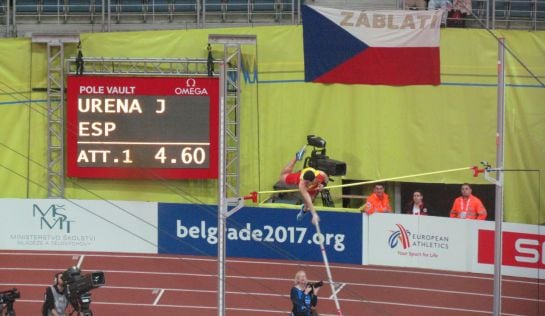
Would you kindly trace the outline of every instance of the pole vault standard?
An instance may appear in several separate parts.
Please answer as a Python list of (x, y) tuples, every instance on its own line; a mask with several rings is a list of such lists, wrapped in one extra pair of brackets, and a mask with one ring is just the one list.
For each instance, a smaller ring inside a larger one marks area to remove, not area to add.
[[(239, 145), (239, 138), (233, 139), (233, 134), (226, 122), (233, 109), (235, 111), (239, 108), (231, 109), (228, 108), (229, 87), (227, 81), (236, 92), (235, 105), (239, 106), (240, 86), (241, 45), (256, 45), (257, 39), (255, 35), (234, 35), (210, 34), (208, 37), (209, 44), (220, 44), (224, 46), (224, 55), (220, 67), (219, 127), (218, 170), (218, 240), (217, 249), (218, 271), (218, 316), (224, 316), (226, 307), (225, 300), (225, 287), (226, 275), (225, 271), (226, 245), (226, 240), (225, 235), (227, 223), (227, 218), (243, 207), (243, 199), (251, 199), (257, 201), (257, 195), (253, 194), (245, 197), (228, 197), (229, 193), (227, 189), (230, 188), (232, 192), (234, 188), (238, 196), (238, 190), (239, 168), (236, 168), (236, 174), (237, 184), (233, 186), (228, 182), (228, 168), (234, 164), (233, 160), (229, 160), (235, 153), (229, 146), (228, 136)], [(237, 68), (234, 82), (232, 77), (228, 78), (228, 62), (233, 62)], [(238, 167), (239, 158), (237, 150), (235, 159)], [(235, 207), (228, 211), (229, 206)]]
[(498, 79), (497, 102), (497, 109), (496, 158), (496, 166), (498, 170), (496, 173), (496, 178), (494, 182), (496, 186), (495, 191), (495, 238), (494, 271), (493, 302), (493, 315), (501, 316), (501, 287), (502, 243), (502, 232), (503, 210), (504, 195), (503, 180), (503, 172), (499, 171), (504, 168), (504, 135), (505, 113), (505, 56), (505, 38), (500, 38), (498, 42)]

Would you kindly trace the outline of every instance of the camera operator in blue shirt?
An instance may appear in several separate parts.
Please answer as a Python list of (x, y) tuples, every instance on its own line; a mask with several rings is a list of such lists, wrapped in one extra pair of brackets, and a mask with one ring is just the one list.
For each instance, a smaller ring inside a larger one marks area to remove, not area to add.
[(314, 283), (308, 282), (306, 274), (304, 271), (301, 270), (296, 273), (294, 281), (294, 285), (291, 290), (290, 294), (290, 298), (293, 305), (292, 309), (291, 316), (317, 316), (318, 314), (316, 308), (317, 302), (318, 300), (317, 295), (321, 286), (322, 286), (323, 282), (316, 282)]

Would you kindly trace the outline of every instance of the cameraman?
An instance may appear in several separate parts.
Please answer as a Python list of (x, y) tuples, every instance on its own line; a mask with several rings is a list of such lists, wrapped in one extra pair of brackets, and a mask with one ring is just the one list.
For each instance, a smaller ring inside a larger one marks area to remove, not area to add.
[(290, 298), (293, 305), (292, 309), (291, 316), (318, 316), (316, 308), (318, 298), (317, 297), (318, 292), (322, 282), (314, 283), (309, 283), (305, 271), (300, 270), (296, 273), (294, 281), (294, 285), (291, 290), (290, 294)]
[(66, 293), (65, 288), (64, 282), (62, 278), (62, 273), (57, 273), (55, 276), (54, 284), (46, 288), (45, 296), (45, 300), (42, 309), (42, 316), (57, 316), (66, 315), (66, 310), (69, 304), (69, 301)]

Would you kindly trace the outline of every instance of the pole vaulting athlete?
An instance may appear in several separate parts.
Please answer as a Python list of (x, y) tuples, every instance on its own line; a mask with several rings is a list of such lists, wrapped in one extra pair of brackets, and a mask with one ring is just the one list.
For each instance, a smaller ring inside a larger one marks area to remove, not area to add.
[(303, 203), (300, 211), (297, 216), (297, 220), (301, 221), (305, 214), (310, 210), (312, 217), (312, 222), (315, 226), (319, 222), (319, 218), (313, 204), (313, 201), (316, 196), (324, 187), (328, 180), (327, 174), (322, 171), (309, 167), (297, 172), (292, 172), (297, 161), (300, 161), (304, 155), (306, 146), (303, 146), (296, 154), (296, 155), (282, 170), (280, 177), (281, 182), (286, 185), (297, 185), (300, 193), (303, 198)]

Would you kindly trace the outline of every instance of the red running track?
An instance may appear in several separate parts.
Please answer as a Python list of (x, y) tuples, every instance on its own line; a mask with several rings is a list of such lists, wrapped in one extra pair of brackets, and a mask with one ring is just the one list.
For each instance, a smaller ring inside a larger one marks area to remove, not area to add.
[[(29, 316), (40, 315), (45, 287), (51, 284), (55, 273), (64, 271), (71, 266), (79, 264), (84, 273), (99, 270), (104, 271), (106, 276), (106, 286), (92, 291), (92, 310), (95, 315), (217, 315), (217, 262), (215, 258), (203, 257), (129, 254), (85, 254), (37, 252), (15, 252), (5, 251), (0, 253), (0, 291), (16, 287), (21, 291), (21, 298), (16, 301), (15, 310), (18, 316)], [(491, 315), (493, 300), (493, 281), (490, 275), (447, 272), (429, 270), (334, 264), (331, 268), (334, 281), (339, 285), (338, 295), (343, 315)], [(289, 294), (295, 272), (303, 268), (311, 280), (328, 280), (322, 263), (237, 259), (229, 259), (226, 266), (226, 315), (288, 315), (291, 308)], [(545, 281), (508, 277), (503, 277), (502, 288), (502, 315), (518, 315), (545, 316)], [(337, 315), (329, 285), (325, 284), (319, 293), (319, 315)]]

